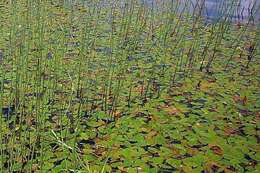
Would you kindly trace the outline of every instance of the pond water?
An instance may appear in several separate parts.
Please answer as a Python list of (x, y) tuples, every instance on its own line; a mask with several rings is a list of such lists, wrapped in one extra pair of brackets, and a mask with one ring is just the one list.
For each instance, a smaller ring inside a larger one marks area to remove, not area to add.
[[(176, 3), (179, 1), (181, 5), (180, 6), (180, 11), (185, 5), (188, 6), (185, 10), (191, 13), (195, 10), (194, 9), (198, 1), (202, 4), (203, 8), (203, 10), (202, 14), (206, 19), (213, 20), (217, 20), (226, 15), (229, 14), (231, 20), (234, 21), (245, 21), (252, 15), (254, 16), (254, 20), (255, 22), (259, 22), (260, 18), (260, 14), (259, 10), (260, 4), (260, 0), (204, 0), (191, 0), (174, 0), (172, 1)], [(143, 3), (150, 6), (155, 5), (153, 6), (158, 6), (158, 4), (161, 4), (172, 0), (139, 0)]]
[[(193, 13), (195, 8), (197, 11), (198, 9), (197, 1), (203, 7), (202, 14), (207, 21), (212, 21), (221, 20), (221, 18), (228, 15), (230, 20), (235, 21), (247, 21), (250, 16), (254, 16), (253, 21), (256, 23), (260, 23), (260, 0), (136, 0), (143, 4), (155, 9), (155, 11), (160, 12), (164, 9), (169, 7), (169, 3), (173, 2), (175, 5), (178, 4), (178, 10), (182, 12), (185, 6), (185, 11), (189, 13)], [(73, 2), (80, 2), (78, 1), (84, 2), (87, 6), (91, 6), (91, 1), (87, 0), (65, 0), (70, 3)], [(111, 2), (119, 3), (123, 7), (127, 3), (132, 1), (130, 0), (115, 0)], [(109, 6), (111, 1), (103, 0), (99, 0), (99, 5), (104, 6)]]

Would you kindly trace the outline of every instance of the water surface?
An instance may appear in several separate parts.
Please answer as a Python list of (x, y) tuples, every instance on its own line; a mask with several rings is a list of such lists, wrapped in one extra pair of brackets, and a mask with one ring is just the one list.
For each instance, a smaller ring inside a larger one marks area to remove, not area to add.
[[(198, 7), (197, 3), (198, 1), (202, 7), (203, 5), (203, 9), (202, 14), (205, 18), (207, 20), (212, 20), (214, 21), (222, 18), (223, 17), (228, 15), (230, 20), (235, 21), (247, 21), (250, 16), (254, 16), (254, 20), (255, 22), (259, 22), (260, 18), (260, 8), (259, 10), (260, 4), (260, 0), (139, 0), (140, 3), (149, 6), (150, 8), (154, 8), (155, 10), (159, 12), (167, 7), (169, 7), (169, 3), (173, 2), (175, 5), (179, 3), (179, 7), (178, 5), (179, 11), (182, 11), (185, 6), (185, 12), (193, 13), (196, 8), (198, 11)], [(122, 7), (127, 3), (132, 2), (129, 0), (115, 0), (114, 2), (122, 5)], [(102, 0), (101, 3), (103, 6), (109, 5), (109, 2), (105, 0)]]
[[(250, 16), (254, 16), (254, 21), (258, 21), (259, 23), (260, 15), (259, 9), (260, 5), (260, 0), (204, 0), (206, 1), (200, 0), (200, 5), (203, 6), (203, 10), (202, 15), (207, 19), (212, 20), (216, 20), (220, 19), (225, 16), (228, 15), (231, 20), (234, 21), (246, 21)], [(179, 8), (180, 12), (186, 4), (186, 12), (193, 13), (194, 9), (198, 9), (198, 3), (197, 5), (198, 0), (179, 0), (180, 4)], [(164, 1), (156, 0), (139, 0), (143, 3), (150, 6), (157, 7), (161, 5), (161, 4), (167, 2), (165, 1), (171, 2), (171, 0), (162, 0)], [(174, 4), (178, 2), (178, 0), (173, 0)]]

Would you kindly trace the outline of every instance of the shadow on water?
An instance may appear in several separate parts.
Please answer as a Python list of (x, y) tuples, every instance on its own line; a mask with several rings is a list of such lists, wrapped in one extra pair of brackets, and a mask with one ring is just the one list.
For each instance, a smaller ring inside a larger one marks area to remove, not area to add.
[(8, 118), (13, 114), (14, 114), (15, 110), (15, 106), (13, 105), (12, 105), (8, 107), (3, 107), (2, 109), (2, 113), (3, 117), (7, 119)]

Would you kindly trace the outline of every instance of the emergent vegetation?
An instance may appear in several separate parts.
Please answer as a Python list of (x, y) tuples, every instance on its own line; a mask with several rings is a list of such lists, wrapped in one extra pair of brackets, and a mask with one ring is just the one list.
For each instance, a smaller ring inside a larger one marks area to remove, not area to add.
[[(260, 58), (258, 48), (257, 35), (259, 23), (255, 17), (259, 7), (254, 3), (249, 18), (238, 21), (231, 21), (235, 1), (221, 4), (218, 9), (225, 15), (213, 22), (207, 20), (202, 16), (205, 0), (196, 0), (195, 4), (188, 0), (160, 1), (148, 5), (137, 0), (116, 1), (86, 0), (0, 0), (0, 110), (0, 172), (30, 173), (35, 172), (76, 172), (80, 173), (111, 172), (181, 172), (189, 173), (238, 172), (258, 172), (260, 168), (259, 136), (260, 102), (259, 80)], [(188, 9), (194, 9), (190, 13)]]

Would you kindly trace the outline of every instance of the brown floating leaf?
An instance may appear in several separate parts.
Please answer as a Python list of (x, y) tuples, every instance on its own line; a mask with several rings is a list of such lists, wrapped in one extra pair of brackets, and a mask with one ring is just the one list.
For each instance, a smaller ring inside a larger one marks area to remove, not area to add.
[(210, 144), (209, 146), (212, 151), (216, 154), (219, 155), (223, 155), (223, 151), (220, 147), (216, 145), (212, 145)]
[(180, 154), (180, 150), (178, 148), (174, 147), (173, 146), (172, 151), (173, 155), (175, 156), (179, 156)]
[(117, 120), (121, 117), (121, 112), (117, 110), (113, 113), (113, 116), (116, 121)]
[(166, 106), (159, 106), (159, 110), (165, 110), (163, 111), (167, 112), (167, 114), (171, 115), (175, 115), (181, 112), (180, 110), (172, 106), (164, 105)]
[(103, 147), (99, 147), (95, 148), (95, 151), (94, 152), (96, 156), (103, 157), (105, 154), (106, 156), (107, 150), (107, 149)]
[(118, 166), (118, 169), (123, 172), (127, 172), (128, 171), (125, 167), (121, 166)]
[(260, 112), (257, 112), (256, 115), (256, 120), (260, 120)]
[(238, 95), (234, 95), (236, 96), (233, 96), (233, 100), (237, 103), (239, 103), (245, 105), (247, 104), (248, 100), (247, 96), (242, 97)]
[(167, 112), (171, 115), (175, 115), (181, 111), (176, 108), (172, 107), (171, 107), (167, 109)]
[(244, 96), (243, 101), (242, 99), (243, 105), (247, 104), (248, 101), (247, 96)]
[(192, 148), (188, 148), (187, 153), (191, 155), (192, 156), (196, 155), (199, 151), (197, 150), (199, 149)]
[(218, 171), (219, 169), (223, 168), (223, 166), (216, 162), (212, 161), (208, 162), (210, 163), (207, 163), (206, 167), (204, 168), (206, 168), (205, 172), (208, 173), (214, 173)]
[(146, 141), (147, 140), (151, 139), (158, 134), (158, 132), (156, 131), (151, 131), (146, 135), (145, 139), (146, 137)]
[(32, 171), (36, 171), (39, 170), (39, 165), (37, 164), (33, 164), (32, 167)]
[(202, 81), (200, 84), (200, 90), (206, 92), (215, 84), (212, 82), (206, 81)]
[(239, 95), (235, 95), (234, 97), (233, 95), (233, 99), (236, 103), (240, 101), (240, 96)]
[(237, 130), (230, 127), (225, 127), (224, 131), (227, 136), (237, 135), (235, 134), (237, 134)]

